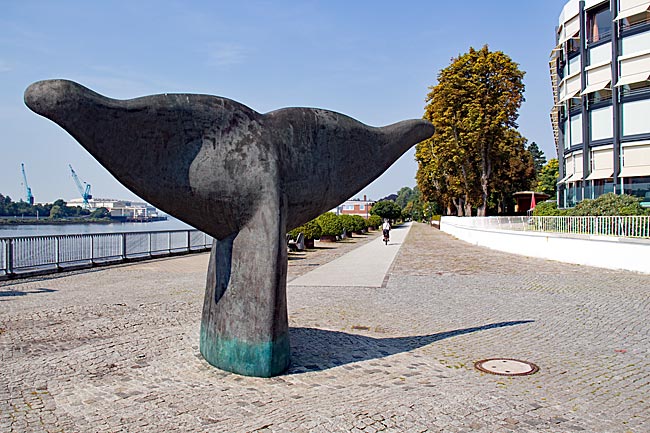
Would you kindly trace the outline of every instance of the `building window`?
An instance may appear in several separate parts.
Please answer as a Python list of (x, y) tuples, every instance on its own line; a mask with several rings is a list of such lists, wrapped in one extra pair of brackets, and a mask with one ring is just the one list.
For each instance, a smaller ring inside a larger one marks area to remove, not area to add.
[(345, 205), (344, 209), (349, 211), (353, 211), (354, 209), (354, 205)]
[(624, 193), (627, 194), (642, 198), (644, 202), (650, 202), (650, 176), (643, 177), (629, 178), (624, 179)]
[(628, 17), (623, 18), (621, 21), (621, 29), (623, 30), (636, 29), (650, 23), (650, 13), (646, 10), (642, 12)]
[(577, 145), (582, 144), (583, 140), (582, 133), (582, 114), (578, 114), (570, 117), (569, 127), (570, 131), (570, 146), (572, 147)]
[(360, 204), (359, 206), (359, 210), (362, 211), (366, 210), (365, 209), (365, 205), (364, 204)]
[(581, 57), (579, 54), (578, 56), (571, 58), (567, 64), (568, 69), (567, 72), (567, 76), (573, 75), (580, 72), (581, 68)]
[(640, 52), (647, 50), (650, 45), (650, 31), (645, 31), (643, 32), (626, 36), (622, 38), (621, 43), (621, 55), (625, 56)]
[(588, 101), (589, 105), (592, 105), (602, 103), (611, 103), (612, 95), (612, 91), (609, 89), (603, 89), (598, 91), (593, 92), (588, 95)]
[(622, 96), (625, 97), (643, 96), (644, 95), (650, 94), (650, 81), (643, 81), (638, 83), (633, 83), (622, 86)]
[(622, 123), (623, 135), (627, 136), (650, 133), (650, 122), (648, 122), (648, 113), (650, 113), (650, 99), (645, 99), (636, 101), (624, 102), (622, 105)]
[(610, 105), (603, 108), (595, 109), (590, 112), (590, 122), (589, 129), (591, 133), (591, 140), (594, 141), (613, 138), (613, 113), (612, 106)]
[(580, 39), (578, 38), (570, 38), (567, 42), (567, 52), (569, 56), (580, 51)]
[(588, 12), (587, 22), (588, 20), (588, 41), (591, 43), (595, 43), (610, 38), (612, 29), (612, 20), (610, 10), (608, 6), (598, 8)]
[(602, 64), (611, 61), (611, 43), (605, 43), (589, 49), (589, 64), (592, 65)]
[(614, 192), (614, 185), (612, 180), (603, 179), (593, 180), (593, 199), (597, 198), (604, 194)]

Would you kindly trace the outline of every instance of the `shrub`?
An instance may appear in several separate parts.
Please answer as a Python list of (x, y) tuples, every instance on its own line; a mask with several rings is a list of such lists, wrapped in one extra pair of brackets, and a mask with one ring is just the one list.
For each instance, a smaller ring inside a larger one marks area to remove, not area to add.
[(338, 217), (343, 225), (343, 227), (347, 233), (358, 232), (362, 232), (366, 227), (366, 222), (364, 218), (358, 215), (349, 215), (343, 214)]
[(348, 233), (352, 233), (354, 230), (355, 223), (353, 218), (352, 215), (341, 214), (338, 217), (342, 225), (344, 230)]
[(320, 236), (335, 236), (343, 234), (343, 225), (337, 215), (331, 212), (327, 212), (319, 216), (316, 220), (320, 227), (322, 231)]
[(302, 232), (306, 240), (307, 239), (316, 239), (320, 237), (322, 230), (318, 222), (314, 219), (294, 229), (289, 232), (291, 239), (297, 239), (298, 234)]
[(557, 203), (553, 201), (548, 201), (537, 204), (533, 212), (533, 216), (557, 216), (561, 215), (565, 212), (557, 208)]
[(620, 195), (613, 193), (607, 193), (594, 200), (587, 199), (582, 201), (569, 211), (569, 215), (576, 216), (619, 216), (642, 215), (646, 215), (646, 210), (641, 207), (639, 199), (633, 196), (627, 195)]
[(556, 202), (544, 202), (537, 205), (533, 212), (533, 216), (618, 216), (641, 215), (647, 215), (648, 211), (641, 206), (638, 198), (628, 195), (621, 195), (613, 193), (607, 193), (595, 199), (586, 199), (577, 204), (574, 208), (566, 209), (557, 209)]
[(377, 228), (381, 226), (382, 224), (382, 219), (380, 216), (376, 215), (370, 215), (367, 222), (369, 227)]
[(362, 217), (358, 215), (353, 215), (353, 220), (354, 218), (355, 225), (353, 229), (354, 232), (361, 232), (367, 228), (367, 221)]

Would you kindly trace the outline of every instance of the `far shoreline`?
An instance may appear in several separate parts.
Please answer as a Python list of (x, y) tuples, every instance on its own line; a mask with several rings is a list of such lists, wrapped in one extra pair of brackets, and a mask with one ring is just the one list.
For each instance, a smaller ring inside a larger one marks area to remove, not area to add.
[(41, 219), (36, 219), (8, 218), (0, 217), (0, 226), (34, 225), (53, 225), (76, 224), (101, 224), (122, 223), (122, 221), (108, 218), (96, 219), (51, 219), (47, 218)]

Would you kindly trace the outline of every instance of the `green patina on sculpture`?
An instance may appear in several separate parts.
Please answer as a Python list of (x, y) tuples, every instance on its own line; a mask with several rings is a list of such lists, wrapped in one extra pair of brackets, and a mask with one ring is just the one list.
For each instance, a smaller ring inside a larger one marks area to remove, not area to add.
[(201, 327), (201, 353), (209, 363), (222, 369), (245, 375), (267, 377), (282, 373), (291, 363), (286, 298), (286, 279), (287, 263), (286, 232), (333, 208), (358, 192), (381, 174), (409, 148), (433, 134), (433, 126), (425, 120), (409, 120), (380, 128), (370, 127), (342, 114), (315, 108), (288, 108), (262, 114), (234, 101), (216, 96), (188, 94), (162, 94), (127, 100), (110, 99), (68, 80), (48, 80), (32, 84), (25, 92), (25, 102), (29, 108), (63, 127), (126, 187), (155, 206), (214, 237), (208, 272)]
[(243, 375), (261, 377), (271, 377), (279, 374), (286, 370), (290, 363), (290, 343), (288, 334), (281, 336), (276, 340), (257, 343), (252, 343), (235, 339), (224, 339), (207, 332), (206, 326), (202, 323), (200, 346), (201, 353), (206, 360), (216, 360), (216, 362), (208, 361), (215, 366), (224, 370), (235, 372)]

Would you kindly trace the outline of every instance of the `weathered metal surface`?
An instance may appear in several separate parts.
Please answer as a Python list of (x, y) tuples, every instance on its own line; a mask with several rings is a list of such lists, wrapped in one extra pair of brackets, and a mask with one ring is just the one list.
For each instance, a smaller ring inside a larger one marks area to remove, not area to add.
[(281, 373), (289, 364), (289, 345), (286, 306), (286, 232), (329, 210), (359, 191), (382, 173), (409, 148), (432, 135), (434, 126), (424, 120), (409, 120), (381, 128), (370, 127), (342, 114), (314, 108), (288, 108), (262, 114), (232, 100), (209, 95), (167, 94), (124, 100), (106, 98), (74, 82), (63, 80), (49, 80), (32, 84), (25, 93), (25, 102), (32, 110), (62, 126), (125, 186), (158, 208), (213, 236), (215, 240), (209, 267), (201, 333), (201, 352), (211, 364), (230, 371), (255, 376), (271, 376)]

